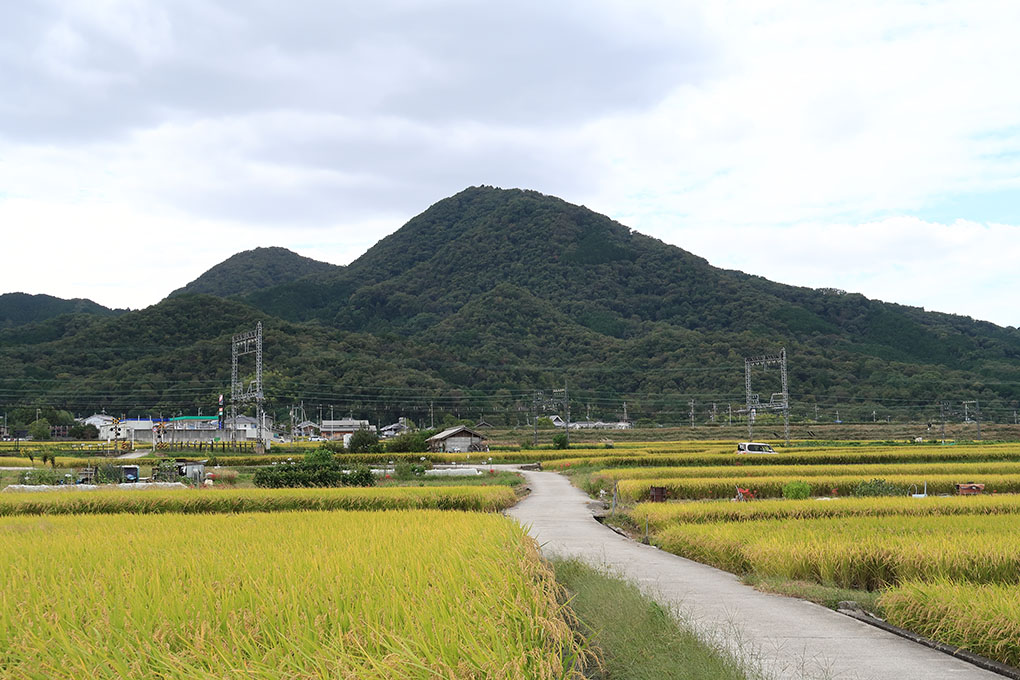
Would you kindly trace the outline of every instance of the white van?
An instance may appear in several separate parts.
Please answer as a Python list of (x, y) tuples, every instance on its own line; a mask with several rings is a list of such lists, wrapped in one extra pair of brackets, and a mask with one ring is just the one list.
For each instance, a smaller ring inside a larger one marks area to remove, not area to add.
[(768, 454), (775, 454), (776, 452), (770, 445), (763, 443), (749, 442), (738, 443), (737, 452), (739, 454), (753, 453)]

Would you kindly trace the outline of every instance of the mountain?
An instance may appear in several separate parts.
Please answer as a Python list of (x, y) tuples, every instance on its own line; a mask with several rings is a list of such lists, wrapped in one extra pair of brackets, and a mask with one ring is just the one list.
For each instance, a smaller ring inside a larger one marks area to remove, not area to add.
[(104, 316), (116, 316), (124, 310), (112, 310), (90, 300), (77, 298), (69, 300), (43, 294), (35, 295), (17, 292), (0, 295), (0, 329), (49, 320), (62, 315), (71, 314), (88, 314)]
[(281, 247), (266, 247), (240, 252), (215, 266), (187, 285), (172, 292), (170, 296), (199, 293), (225, 297), (245, 294), (283, 284), (308, 276), (327, 273), (342, 269), (338, 266), (308, 258)]
[[(264, 321), (267, 389), (279, 409), (303, 401), (378, 419), (406, 415), (420, 419), (433, 409), (515, 423), (531, 410), (536, 390), (547, 396), (568, 383), (575, 413), (592, 408), (592, 417), (618, 418), (626, 401), (629, 416), (687, 423), (692, 400), (702, 421), (710, 404), (739, 407), (744, 401), (744, 357), (787, 348), (794, 418), (811, 419), (815, 405), (846, 420), (883, 415), (917, 420), (939, 414), (938, 400), (979, 400), (985, 419), (1009, 419), (1020, 404), (1020, 330), (880, 301), (837, 290), (796, 287), (712, 266), (703, 258), (636, 232), (586, 208), (532, 191), (473, 187), (435, 204), (346, 267), (322, 265), (279, 248), (237, 254), (156, 306), (114, 318), (72, 317), (73, 322), (53, 319), (0, 330), (0, 373), (8, 381), (7, 404), (47, 399), (68, 407), (189, 409), (208, 404), (229, 385), (230, 334)], [(249, 278), (275, 259), (292, 264), (278, 280)], [(778, 387), (776, 372), (755, 375), (755, 388), (765, 401)], [(194, 293), (204, 285), (218, 297)]]

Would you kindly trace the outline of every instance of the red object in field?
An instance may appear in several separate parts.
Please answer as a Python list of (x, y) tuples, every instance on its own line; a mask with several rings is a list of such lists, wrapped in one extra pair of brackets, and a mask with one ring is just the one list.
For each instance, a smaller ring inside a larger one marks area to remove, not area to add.
[(964, 484), (956, 484), (955, 486), (959, 495), (977, 495), (983, 493), (985, 486), (984, 484), (970, 483), (966, 483)]
[(738, 486), (736, 488), (737, 493), (734, 500), (739, 501), (749, 501), (755, 499), (755, 494), (749, 489), (742, 488)]

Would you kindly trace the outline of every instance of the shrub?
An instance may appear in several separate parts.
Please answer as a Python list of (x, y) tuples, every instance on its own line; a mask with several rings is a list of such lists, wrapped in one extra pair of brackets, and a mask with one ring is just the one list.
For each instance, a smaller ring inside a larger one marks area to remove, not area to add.
[(268, 488), (321, 487), (359, 486), (373, 486), (376, 481), (368, 467), (360, 467), (347, 472), (337, 463), (326, 465), (307, 464), (303, 462), (295, 465), (283, 465), (262, 467), (255, 472), (253, 482), (255, 486)]
[(353, 433), (347, 447), (347, 452), (352, 453), (370, 453), (381, 452), (381, 448), (379, 444), (378, 436), (374, 433), (366, 429), (360, 429)]
[(171, 458), (167, 459), (162, 459), (153, 467), (152, 474), (152, 478), (154, 482), (173, 482), (182, 481), (182, 477), (178, 473), (175, 460)]
[(330, 447), (324, 446), (316, 449), (306, 454), (302, 462), (307, 465), (331, 465), (335, 463), (334, 450)]
[(19, 483), (31, 485), (56, 485), (64, 482), (65, 478), (63, 474), (56, 472), (53, 468), (48, 469), (44, 467), (42, 468), (23, 471), (19, 476)]
[(406, 453), (425, 452), (429, 449), (425, 440), (435, 432), (430, 430), (415, 432), (407, 432), (392, 438), (385, 443), (385, 451), (393, 453)]
[(42, 418), (31, 423), (28, 428), (29, 435), (36, 441), (49, 440), (51, 437), (51, 432), (49, 420)]
[(123, 469), (119, 466), (112, 464), (103, 464), (98, 466), (96, 478), (97, 483), (122, 483), (124, 479)]
[(782, 492), (783, 498), (790, 499), (805, 499), (809, 497), (812, 489), (808, 483), (801, 481), (793, 481), (786, 484), (782, 487)]
[(238, 480), (239, 474), (237, 470), (221, 468), (222, 469), (216, 469), (208, 475), (215, 483), (230, 486), (235, 486)]
[(398, 480), (406, 481), (414, 478), (423, 476), (426, 469), (424, 465), (413, 464), (405, 461), (395, 463), (393, 477)]
[(555, 449), (566, 449), (569, 445), (569, 441), (567, 433), (559, 433), (553, 436), (552, 442)]
[(858, 484), (853, 491), (853, 496), (864, 497), (889, 496), (899, 496), (906, 495), (906, 491), (899, 486), (888, 482), (884, 479), (874, 479)]

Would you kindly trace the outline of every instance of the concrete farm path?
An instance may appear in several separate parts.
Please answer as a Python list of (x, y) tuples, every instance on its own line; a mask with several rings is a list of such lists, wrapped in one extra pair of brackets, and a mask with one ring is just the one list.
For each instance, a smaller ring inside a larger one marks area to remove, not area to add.
[(523, 471), (532, 493), (506, 513), (528, 527), (547, 556), (575, 557), (597, 566), (603, 566), (633, 582), (666, 607), (675, 607), (695, 629), (723, 644), (760, 669), (767, 678), (831, 678), (835, 680), (908, 680), (975, 679), (992, 680), (1003, 677), (807, 601), (758, 592), (731, 574), (624, 538), (594, 520), (588, 507), (589, 499), (563, 476), (550, 472)]

